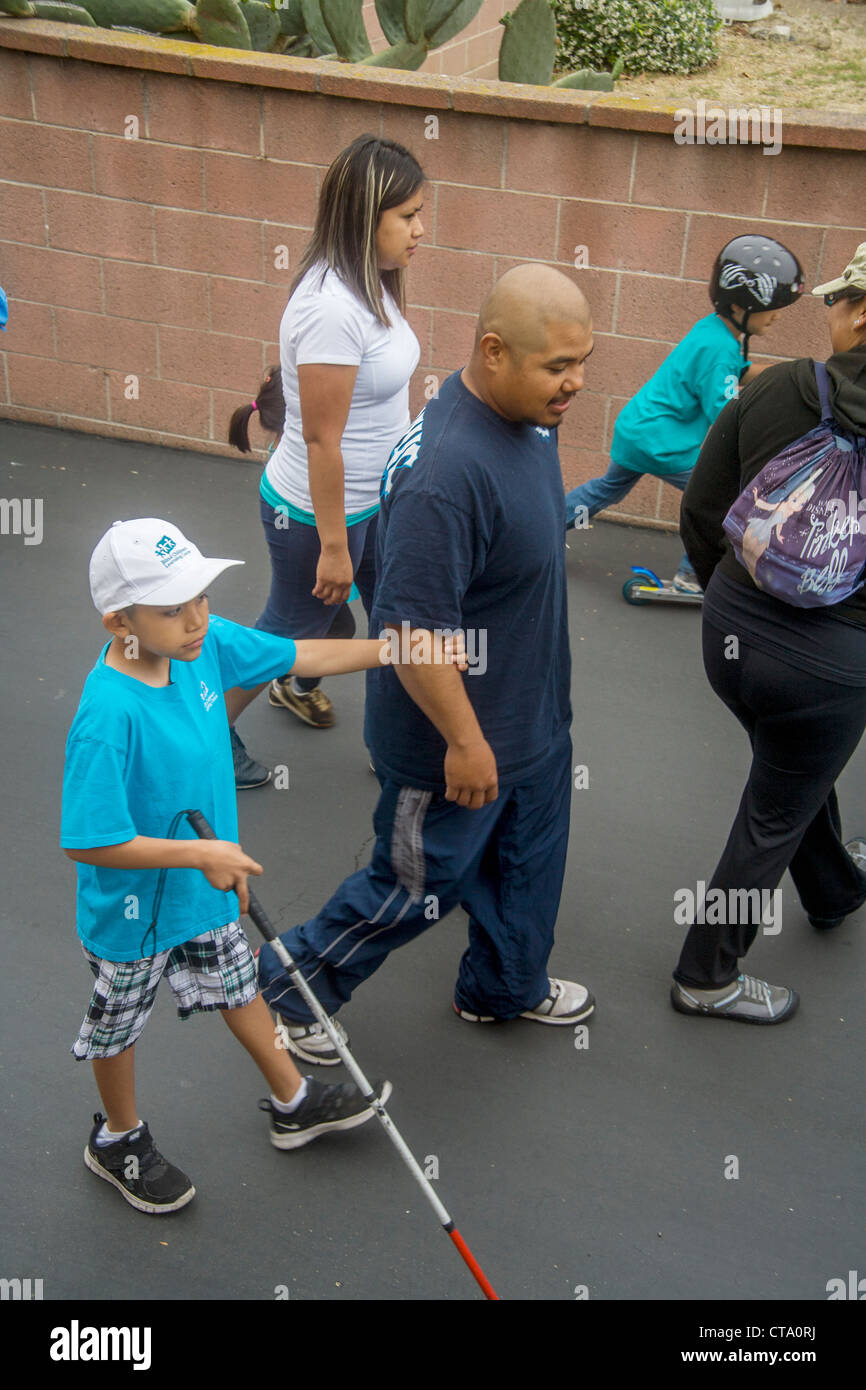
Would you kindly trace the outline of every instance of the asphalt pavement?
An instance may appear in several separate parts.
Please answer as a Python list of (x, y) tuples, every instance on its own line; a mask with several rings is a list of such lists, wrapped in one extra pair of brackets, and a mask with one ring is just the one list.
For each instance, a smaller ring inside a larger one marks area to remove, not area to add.
[[(576, 779), (569, 858), (551, 970), (592, 988), (598, 1008), (585, 1033), (521, 1021), (486, 1028), (458, 1021), (450, 1005), (456, 965), (465, 944), (465, 917), (456, 911), (390, 958), (341, 1013), (361, 1066), (395, 1086), (389, 1110), (494, 1286), (506, 1301), (826, 1300), (828, 1281), (864, 1269), (862, 1108), (864, 909), (830, 934), (811, 929), (786, 878), (781, 932), (758, 936), (748, 970), (801, 992), (800, 1013), (777, 1029), (684, 1018), (671, 1009), (667, 992), (684, 930), (674, 922), (674, 893), (710, 878), (739, 799), (748, 764), (747, 738), (710, 690), (701, 667), (699, 609), (627, 606), (620, 591), (635, 562), (672, 574), (680, 551), (676, 535), (599, 523), (567, 541)], [(173, 520), (207, 553), (246, 559), (213, 584), (211, 610), (253, 624), (265, 597), (269, 567), (257, 507), (258, 465), (0, 421), (4, 497), (41, 501), (42, 533), (2, 535), (3, 781), (2, 1162), (6, 1198), (1, 1276), (42, 1278), (46, 1300), (475, 1300), (477, 1289), (375, 1120), (351, 1135), (325, 1138), (294, 1154), (273, 1150), (256, 1100), (266, 1091), (254, 1066), (213, 1015), (179, 1023), (166, 985), (137, 1049), (139, 1110), (161, 1150), (195, 1180), (197, 1199), (173, 1217), (143, 1217), (83, 1167), (82, 1154), (99, 1100), (90, 1069), (69, 1055), (91, 990), (74, 923), (74, 867), (57, 847), (64, 744), (84, 680), (103, 641), (86, 582), (90, 550), (113, 519), (152, 515)], [(361, 737), (364, 678), (355, 674), (327, 682), (339, 719), (331, 731), (312, 730), (259, 699), (239, 724), (254, 756), (289, 769), (288, 785), (240, 793), (242, 844), (266, 867), (256, 891), (280, 929), (306, 919), (369, 854), (376, 790)], [(862, 748), (838, 784), (846, 831), (866, 832)]]

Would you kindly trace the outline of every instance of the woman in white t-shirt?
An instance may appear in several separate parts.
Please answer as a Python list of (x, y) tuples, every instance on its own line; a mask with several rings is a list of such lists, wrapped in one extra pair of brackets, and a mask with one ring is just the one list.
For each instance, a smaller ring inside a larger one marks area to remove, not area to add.
[[(268, 632), (300, 638), (353, 636), (355, 623), (347, 603), (355, 584), (369, 618), (375, 574), (375, 534), (380, 482), (390, 452), (410, 424), (408, 384), (421, 356), (418, 341), (405, 318), (404, 273), (424, 232), (420, 219), (424, 173), (411, 154), (399, 144), (364, 134), (338, 156), (324, 177), (313, 234), (302, 256), (280, 327), (281, 376), (286, 407), (285, 426), (261, 480), (261, 514), (270, 553), (272, 580), (268, 602), (255, 626)], [(268, 698), (316, 728), (334, 724), (333, 706), (317, 680), (286, 677), (272, 683)], [(236, 758), (243, 748), (235, 734)]]

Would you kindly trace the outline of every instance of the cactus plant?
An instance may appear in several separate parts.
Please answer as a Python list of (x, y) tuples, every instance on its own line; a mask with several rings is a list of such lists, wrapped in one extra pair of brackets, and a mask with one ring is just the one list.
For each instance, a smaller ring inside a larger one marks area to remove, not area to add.
[(319, 0), (301, 0), (301, 7), (306, 31), (320, 53), (330, 53), (335, 52), (332, 39), (322, 16)]
[(358, 62), (371, 55), (371, 48), (362, 17), (363, 0), (318, 0), (321, 16), (334, 48), (341, 58), (354, 62)]
[(584, 69), (566, 74), (552, 84), (557, 87), (612, 91), (616, 81), (623, 71), (624, 64), (622, 59), (618, 59), (610, 73)]
[(407, 38), (412, 42), (420, 42), (424, 34), (425, 24), (429, 10), (429, 0), (403, 0), (402, 7), (402, 23)]
[[(556, 53), (556, 22), (548, 0), (521, 0), (515, 12), (504, 15), (500, 21), (506, 29), (500, 48), (498, 75), (500, 80), (543, 86), (551, 85)], [(623, 63), (618, 59), (611, 73), (598, 73), (588, 69), (565, 74), (552, 84), (557, 87), (577, 89), (612, 90), (616, 80), (623, 70)]]
[[(395, 51), (403, 49), (414, 57), (414, 49), (404, 49), (407, 42), (413, 45), (424, 41), (427, 51), (439, 46), (460, 32), (478, 13), (483, 0), (375, 0), (377, 15), (382, 29)], [(380, 63), (383, 55), (375, 55)], [(394, 66), (404, 66), (395, 62)]]
[(190, 29), (195, 15), (195, 6), (187, 0), (74, 0), (95, 19), (97, 26), (127, 25), (158, 33), (171, 33)]
[(424, 29), (425, 37), (430, 48), (437, 47), (450, 40), (471, 22), (481, 7), (482, 0), (452, 0), (432, 0)]
[(403, 17), (403, 0), (375, 0), (375, 6), (378, 19), (383, 32), (391, 45), (396, 45), (407, 38), (406, 30)]
[(275, 10), (261, 0), (242, 0), (242, 11), (249, 33), (252, 49), (263, 52), (272, 50), (281, 38), (280, 20)]
[(191, 28), (197, 37), (205, 43), (248, 50), (252, 47), (248, 27), (241, 7), (236, 0), (198, 0)]
[[(420, 68), (429, 52), (460, 33), (481, 8), (482, 0), (374, 0), (379, 21), (391, 47), (373, 55), (362, 18), (363, 0), (289, 0), (276, 9), (276, 0), (181, 0), (0, 0), (0, 13), (26, 18), (36, 15), (136, 32), (176, 33), (186, 30), (203, 42), (227, 47), (285, 53), (290, 56), (334, 57), (370, 65), (410, 70)], [(499, 78), (506, 81), (576, 89), (611, 90), (624, 65), (619, 60), (610, 74), (587, 69), (565, 74), (552, 83), (556, 49), (556, 24), (549, 0), (521, 0), (514, 12), (502, 16), (505, 31), (500, 48)]]
[(468, 24), (481, 7), (482, 0), (376, 0), (377, 13), (384, 32), (391, 42), (391, 48), (362, 60), (365, 64), (405, 69), (417, 69), (424, 61), (429, 51), (447, 41)]
[(421, 66), (426, 58), (428, 51), (427, 44), (423, 40), (413, 44), (409, 39), (405, 39), (395, 45), (363, 60), (365, 65), (381, 66), (405, 70), (415, 70)]
[(277, 11), (281, 32), (284, 36), (295, 37), (306, 34), (305, 27), (300, 0), (289, 0), (289, 4), (284, 6)]
[(500, 46), (498, 73), (500, 80), (546, 86), (551, 83), (556, 53), (556, 30), (554, 16), (547, 0), (521, 0), (515, 12), (504, 15), (500, 21), (506, 28)]
[(284, 51), (288, 56), (297, 57), (312, 57), (316, 56), (318, 52), (312, 40), (308, 35), (305, 34), (291, 39), (289, 45)]
[(32, 0), (35, 17), (59, 22), (76, 24), (88, 27), (97, 27), (95, 21), (89, 13), (79, 5), (70, 3), (65, 3), (61, 0)]

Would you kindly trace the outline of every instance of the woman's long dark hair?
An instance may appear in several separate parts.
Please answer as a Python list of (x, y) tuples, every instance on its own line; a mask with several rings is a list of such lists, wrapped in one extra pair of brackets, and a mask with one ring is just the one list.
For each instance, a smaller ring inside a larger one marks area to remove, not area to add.
[(400, 269), (380, 271), (376, 248), (376, 230), (382, 213), (411, 199), (425, 180), (423, 171), (411, 153), (399, 144), (367, 134), (357, 138), (335, 158), (322, 183), (313, 234), (303, 253), (289, 294), (290, 299), (304, 275), (316, 263), (323, 262), (336, 273), (385, 327), (391, 326), (383, 305), (380, 285), (384, 285), (403, 313), (405, 309), (404, 271)]
[(283, 432), (285, 417), (285, 403), (283, 394), (280, 366), (276, 365), (268, 368), (265, 380), (260, 387), (255, 401), (237, 408), (231, 417), (228, 434), (228, 442), (243, 453), (251, 452), (248, 431), (250, 418), (257, 410), (263, 429), (278, 436)]

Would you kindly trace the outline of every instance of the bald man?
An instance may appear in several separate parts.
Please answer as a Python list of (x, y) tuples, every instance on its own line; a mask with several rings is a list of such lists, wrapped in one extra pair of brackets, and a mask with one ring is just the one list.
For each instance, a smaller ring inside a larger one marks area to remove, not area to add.
[[(564, 872), (571, 800), (570, 677), (563, 536), (565, 507), (555, 431), (583, 384), (583, 365), (593, 346), (590, 308), (574, 282), (548, 266), (526, 265), (505, 273), (483, 304), (470, 363), (445, 381), (392, 452), (383, 479), (372, 631), (389, 636), (395, 651), (424, 654), (436, 632), (464, 630), (470, 669), (423, 664), (390, 665), (369, 673), (365, 735), (382, 789), (374, 817), (376, 840), (369, 866), (346, 879), (316, 918), (283, 934), (284, 942), (332, 1016), (395, 947), (411, 940), (459, 904), (469, 915), (469, 943), (459, 966), (453, 1004), (458, 1017), (475, 1024), (519, 1018), (560, 1025), (575, 1024), (591, 1015), (595, 1003), (586, 987), (547, 974)], [(260, 985), (279, 1017), (284, 1044), (304, 1060), (330, 1065), (340, 1058), (279, 966), (271, 947), (261, 948)]]

